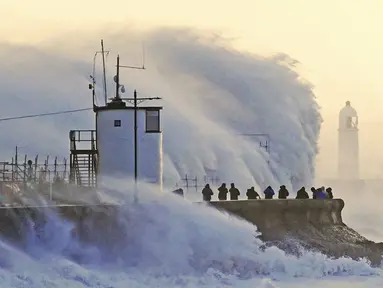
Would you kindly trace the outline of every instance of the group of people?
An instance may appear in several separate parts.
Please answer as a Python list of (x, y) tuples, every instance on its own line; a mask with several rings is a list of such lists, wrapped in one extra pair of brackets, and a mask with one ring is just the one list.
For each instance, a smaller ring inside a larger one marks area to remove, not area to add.
[[(226, 186), (226, 183), (222, 183), (222, 185), (218, 189), (218, 198), (220, 201), (227, 200), (228, 194), (230, 194), (230, 200), (238, 200), (240, 193), (239, 189), (235, 187), (235, 183), (231, 183), (229, 190)], [(312, 199), (333, 199), (332, 187), (328, 187), (326, 190), (324, 186), (319, 188), (311, 187)], [(206, 184), (202, 191), (203, 199), (205, 201), (211, 201), (211, 199), (214, 194), (209, 184)], [(250, 187), (252, 188), (247, 189), (246, 195), (249, 200), (254, 199), (261, 199), (260, 195), (255, 191), (254, 187)], [(309, 195), (305, 189), (305, 187), (303, 187), (297, 191), (295, 199), (310, 199)], [(289, 196), (289, 192), (285, 185), (281, 185), (278, 194), (278, 199), (285, 199)], [(268, 186), (263, 192), (265, 196), (264, 195), (264, 199), (273, 199), (275, 193), (272, 187)]]

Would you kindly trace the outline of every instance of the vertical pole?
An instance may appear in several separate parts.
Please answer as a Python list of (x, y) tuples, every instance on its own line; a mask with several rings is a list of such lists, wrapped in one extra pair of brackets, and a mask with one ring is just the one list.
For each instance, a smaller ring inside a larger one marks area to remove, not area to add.
[(117, 66), (116, 81), (115, 80), (116, 84), (116, 97), (115, 95), (116, 100), (120, 98), (119, 95), (119, 85), (120, 87), (119, 82), (119, 54), (117, 57)]
[(17, 178), (18, 172), (18, 148), (16, 145), (15, 158), (15, 171), (16, 175), (15, 176), (18, 181), (18, 176)]
[(14, 159), (12, 156), (11, 169), (12, 173), (11, 174), (11, 179), (13, 183), (14, 180)]
[(96, 82), (94, 76), (95, 73), (93, 73), (92, 82), (92, 102), (94, 108), (95, 105), (95, 88)]
[(138, 193), (137, 187), (138, 169), (138, 163), (137, 165), (138, 159), (138, 150), (137, 131), (137, 93), (135, 89), (134, 92), (134, 202), (137, 203), (138, 201), (137, 193)]
[(103, 40), (101, 40), (102, 55), (103, 67), (103, 78), (104, 86), (104, 90), (105, 106), (107, 102), (107, 89), (106, 85), (107, 87), (106, 79), (105, 64), (105, 60)]
[(69, 170), (69, 183), (73, 184), (74, 180), (74, 168), (73, 159), (74, 155), (72, 154), (70, 155)]
[(25, 155), (23, 169), (24, 167), (24, 172), (23, 179), (24, 185), (25, 185), (27, 178), (27, 155)]
[(51, 176), (50, 172), (51, 172), (49, 168), (48, 173), (49, 188), (50, 200), (51, 202), (52, 200), (52, 193), (53, 195), (52, 191), (52, 187)]
[(38, 162), (38, 155), (36, 155), (35, 160), (35, 164), (34, 175), (34, 179), (36, 183), (37, 180), (37, 176)]
[(137, 131), (137, 109), (138, 111), (137, 104), (137, 93), (135, 89), (134, 91), (134, 172), (135, 182), (137, 182), (138, 172), (138, 148)]
[[(49, 166), (49, 154), (46, 159), (45, 166), (44, 177), (44, 181), (48, 181), (46, 179), (47, 173)], [(50, 178), (50, 173), (49, 175), (49, 180)]]
[(65, 181), (67, 174), (67, 158), (64, 158), (64, 169), (63, 178)]

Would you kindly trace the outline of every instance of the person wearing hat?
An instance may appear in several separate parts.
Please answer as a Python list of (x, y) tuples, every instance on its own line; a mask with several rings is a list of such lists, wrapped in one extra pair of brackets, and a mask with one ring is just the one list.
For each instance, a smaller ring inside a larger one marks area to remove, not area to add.
[(286, 185), (282, 185), (281, 187), (280, 185), (280, 189), (278, 194), (278, 198), (281, 199), (286, 199), (289, 195), (289, 193), (285, 186)]

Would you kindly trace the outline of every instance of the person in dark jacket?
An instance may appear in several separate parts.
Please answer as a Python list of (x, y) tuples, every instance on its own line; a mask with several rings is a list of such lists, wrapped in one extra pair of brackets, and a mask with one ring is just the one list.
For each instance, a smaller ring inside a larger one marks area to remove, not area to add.
[(305, 189), (305, 187), (303, 187), (297, 191), (296, 199), (309, 199), (309, 196)]
[(315, 187), (311, 187), (312, 194), (312, 198), (315, 199), (317, 198), (317, 189)]
[(289, 195), (289, 193), (285, 186), (286, 185), (282, 185), (281, 187), (280, 185), (280, 189), (278, 194), (278, 198), (281, 199), (286, 199)]
[(221, 200), (227, 200), (228, 188), (227, 190), (226, 185), (227, 184), (223, 183), (222, 184), (218, 189), (219, 193), (218, 194), (218, 199)]
[(238, 200), (238, 196), (240, 195), (240, 191), (235, 187), (234, 183), (231, 183), (231, 188), (229, 189), (230, 197), (231, 200)]
[(330, 187), (329, 186), (326, 190), (327, 194), (329, 199), (333, 199), (333, 197), (332, 188)]
[(326, 199), (326, 195), (327, 195), (324, 187), (320, 187), (322, 188), (317, 189), (316, 194), (316, 199)]
[(246, 194), (249, 200), (254, 199), (261, 199), (260, 195), (255, 191), (254, 187), (250, 187), (252, 188), (248, 189)]
[(211, 196), (214, 194), (209, 185), (210, 184), (206, 184), (202, 191), (203, 197), (203, 201), (211, 201)]
[(273, 197), (275, 194), (275, 193), (271, 186), (269, 186), (264, 190), (265, 198), (266, 199), (273, 199)]

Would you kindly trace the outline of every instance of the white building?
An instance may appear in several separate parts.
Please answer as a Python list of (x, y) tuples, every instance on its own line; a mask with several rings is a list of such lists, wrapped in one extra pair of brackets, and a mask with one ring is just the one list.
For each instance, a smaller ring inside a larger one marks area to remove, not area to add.
[(345, 107), (340, 111), (339, 116), (338, 143), (338, 178), (344, 180), (355, 180), (359, 179), (359, 152), (358, 129), (358, 116), (356, 110), (351, 106), (350, 101), (347, 101)]
[[(80, 187), (94, 188), (103, 183), (103, 179), (107, 178), (130, 179), (135, 179), (140, 182), (146, 182), (159, 185), (161, 190), (163, 183), (163, 143), (160, 114), (162, 106), (146, 106), (138, 105), (147, 100), (161, 99), (158, 97), (138, 98), (135, 90), (133, 98), (121, 98), (119, 94), (125, 92), (124, 86), (119, 84), (119, 56), (117, 56), (117, 73), (114, 79), (116, 86), (116, 96), (108, 102), (107, 97), (105, 67), (104, 67), (104, 91), (105, 103), (99, 106), (95, 102), (95, 76), (91, 76), (93, 83), (88, 86), (92, 90), (93, 108), (95, 115), (96, 130), (71, 130), (69, 134), (70, 142), (70, 171), (69, 176), (70, 182)], [(144, 69), (143, 67), (122, 66), (122, 67)], [(103, 42), (101, 39), (102, 52), (104, 56)]]
[(104, 106), (96, 106), (94, 110), (96, 114), (96, 144), (98, 152), (97, 171), (97, 181), (99, 184), (103, 176), (123, 178), (123, 179), (134, 178), (135, 174), (135, 154), (137, 158), (137, 180), (157, 184), (162, 188), (163, 168), (163, 150), (160, 112), (163, 108), (159, 106), (137, 106), (137, 154), (135, 151), (134, 107), (129, 105), (120, 98), (115, 98)]

